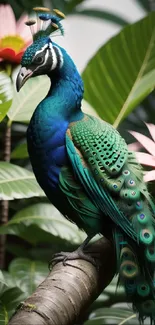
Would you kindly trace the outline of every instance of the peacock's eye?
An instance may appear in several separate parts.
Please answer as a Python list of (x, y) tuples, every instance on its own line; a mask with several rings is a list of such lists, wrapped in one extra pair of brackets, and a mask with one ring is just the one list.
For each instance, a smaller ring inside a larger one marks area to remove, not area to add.
[(44, 57), (42, 56), (37, 56), (34, 60), (33, 62), (36, 64), (42, 64), (44, 61)]

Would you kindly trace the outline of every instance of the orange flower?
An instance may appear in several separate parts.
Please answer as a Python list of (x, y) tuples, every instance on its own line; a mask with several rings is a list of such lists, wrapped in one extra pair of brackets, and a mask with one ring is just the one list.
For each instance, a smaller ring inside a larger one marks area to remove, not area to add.
[(19, 64), (21, 60), (21, 58), (27, 46), (29, 46), (31, 42), (32, 38), (30, 30), (26, 27), (24, 23), (27, 19), (26, 15), (23, 16), (16, 22), (14, 14), (12, 8), (8, 5), (0, 5), (0, 62), (7, 62), (12, 63)]

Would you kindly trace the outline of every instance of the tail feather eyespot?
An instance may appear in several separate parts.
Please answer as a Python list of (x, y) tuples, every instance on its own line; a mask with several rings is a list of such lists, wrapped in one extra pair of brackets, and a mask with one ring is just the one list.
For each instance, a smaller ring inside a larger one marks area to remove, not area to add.
[(135, 262), (131, 261), (125, 261), (121, 264), (120, 269), (120, 275), (124, 278), (134, 278), (138, 275), (139, 271), (138, 266)]
[(151, 244), (154, 238), (154, 233), (153, 228), (146, 228), (140, 231), (140, 240), (143, 244), (147, 245)]
[(146, 224), (148, 220), (148, 218), (146, 214), (145, 213), (141, 213), (137, 215), (138, 222), (141, 224)]
[(145, 297), (149, 295), (150, 293), (150, 287), (147, 283), (143, 282), (145, 283), (141, 283), (137, 285), (137, 292), (140, 296)]
[(150, 317), (150, 313), (151, 314), (155, 316), (155, 302), (152, 300), (149, 300), (145, 301), (142, 305), (142, 313), (143, 311), (144, 315), (149, 315)]
[(120, 257), (124, 259), (128, 259), (128, 261), (131, 257), (133, 260), (134, 255), (132, 251), (129, 249), (131, 248), (125, 247), (121, 249), (121, 253)]
[(152, 245), (148, 247), (147, 248), (145, 252), (147, 259), (151, 262), (155, 262), (155, 247)]

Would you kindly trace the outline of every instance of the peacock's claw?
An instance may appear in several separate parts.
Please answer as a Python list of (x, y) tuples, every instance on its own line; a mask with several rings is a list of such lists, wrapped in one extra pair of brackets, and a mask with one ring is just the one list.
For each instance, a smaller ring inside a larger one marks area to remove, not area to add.
[(54, 254), (53, 258), (52, 259), (49, 263), (49, 268), (51, 271), (51, 266), (53, 266), (58, 263), (61, 262), (62, 262), (65, 267), (67, 265), (67, 261), (72, 260), (78, 259), (82, 259), (87, 261), (94, 265), (96, 268), (97, 266), (97, 264), (95, 260), (95, 256), (97, 259), (97, 255), (96, 257), (94, 253), (94, 258), (90, 255), (84, 252), (83, 250), (78, 248), (78, 249), (72, 252), (61, 252)]

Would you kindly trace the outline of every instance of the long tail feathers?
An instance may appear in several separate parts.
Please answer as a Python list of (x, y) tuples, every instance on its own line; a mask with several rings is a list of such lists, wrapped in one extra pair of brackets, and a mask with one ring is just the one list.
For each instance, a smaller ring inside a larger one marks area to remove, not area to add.
[(130, 238), (126, 238), (118, 229), (115, 229), (114, 236), (116, 245), (117, 261), (117, 270), (119, 274), (119, 283), (124, 285), (125, 290), (127, 298), (129, 302), (133, 302), (133, 310), (139, 314), (139, 318), (140, 324), (143, 324), (144, 320), (147, 316), (150, 317), (151, 324), (155, 324), (155, 298), (154, 275), (154, 266), (155, 268), (154, 259), (154, 250), (149, 253), (150, 247), (149, 243), (147, 249), (145, 249), (146, 243), (143, 243), (139, 245), (133, 242)]

